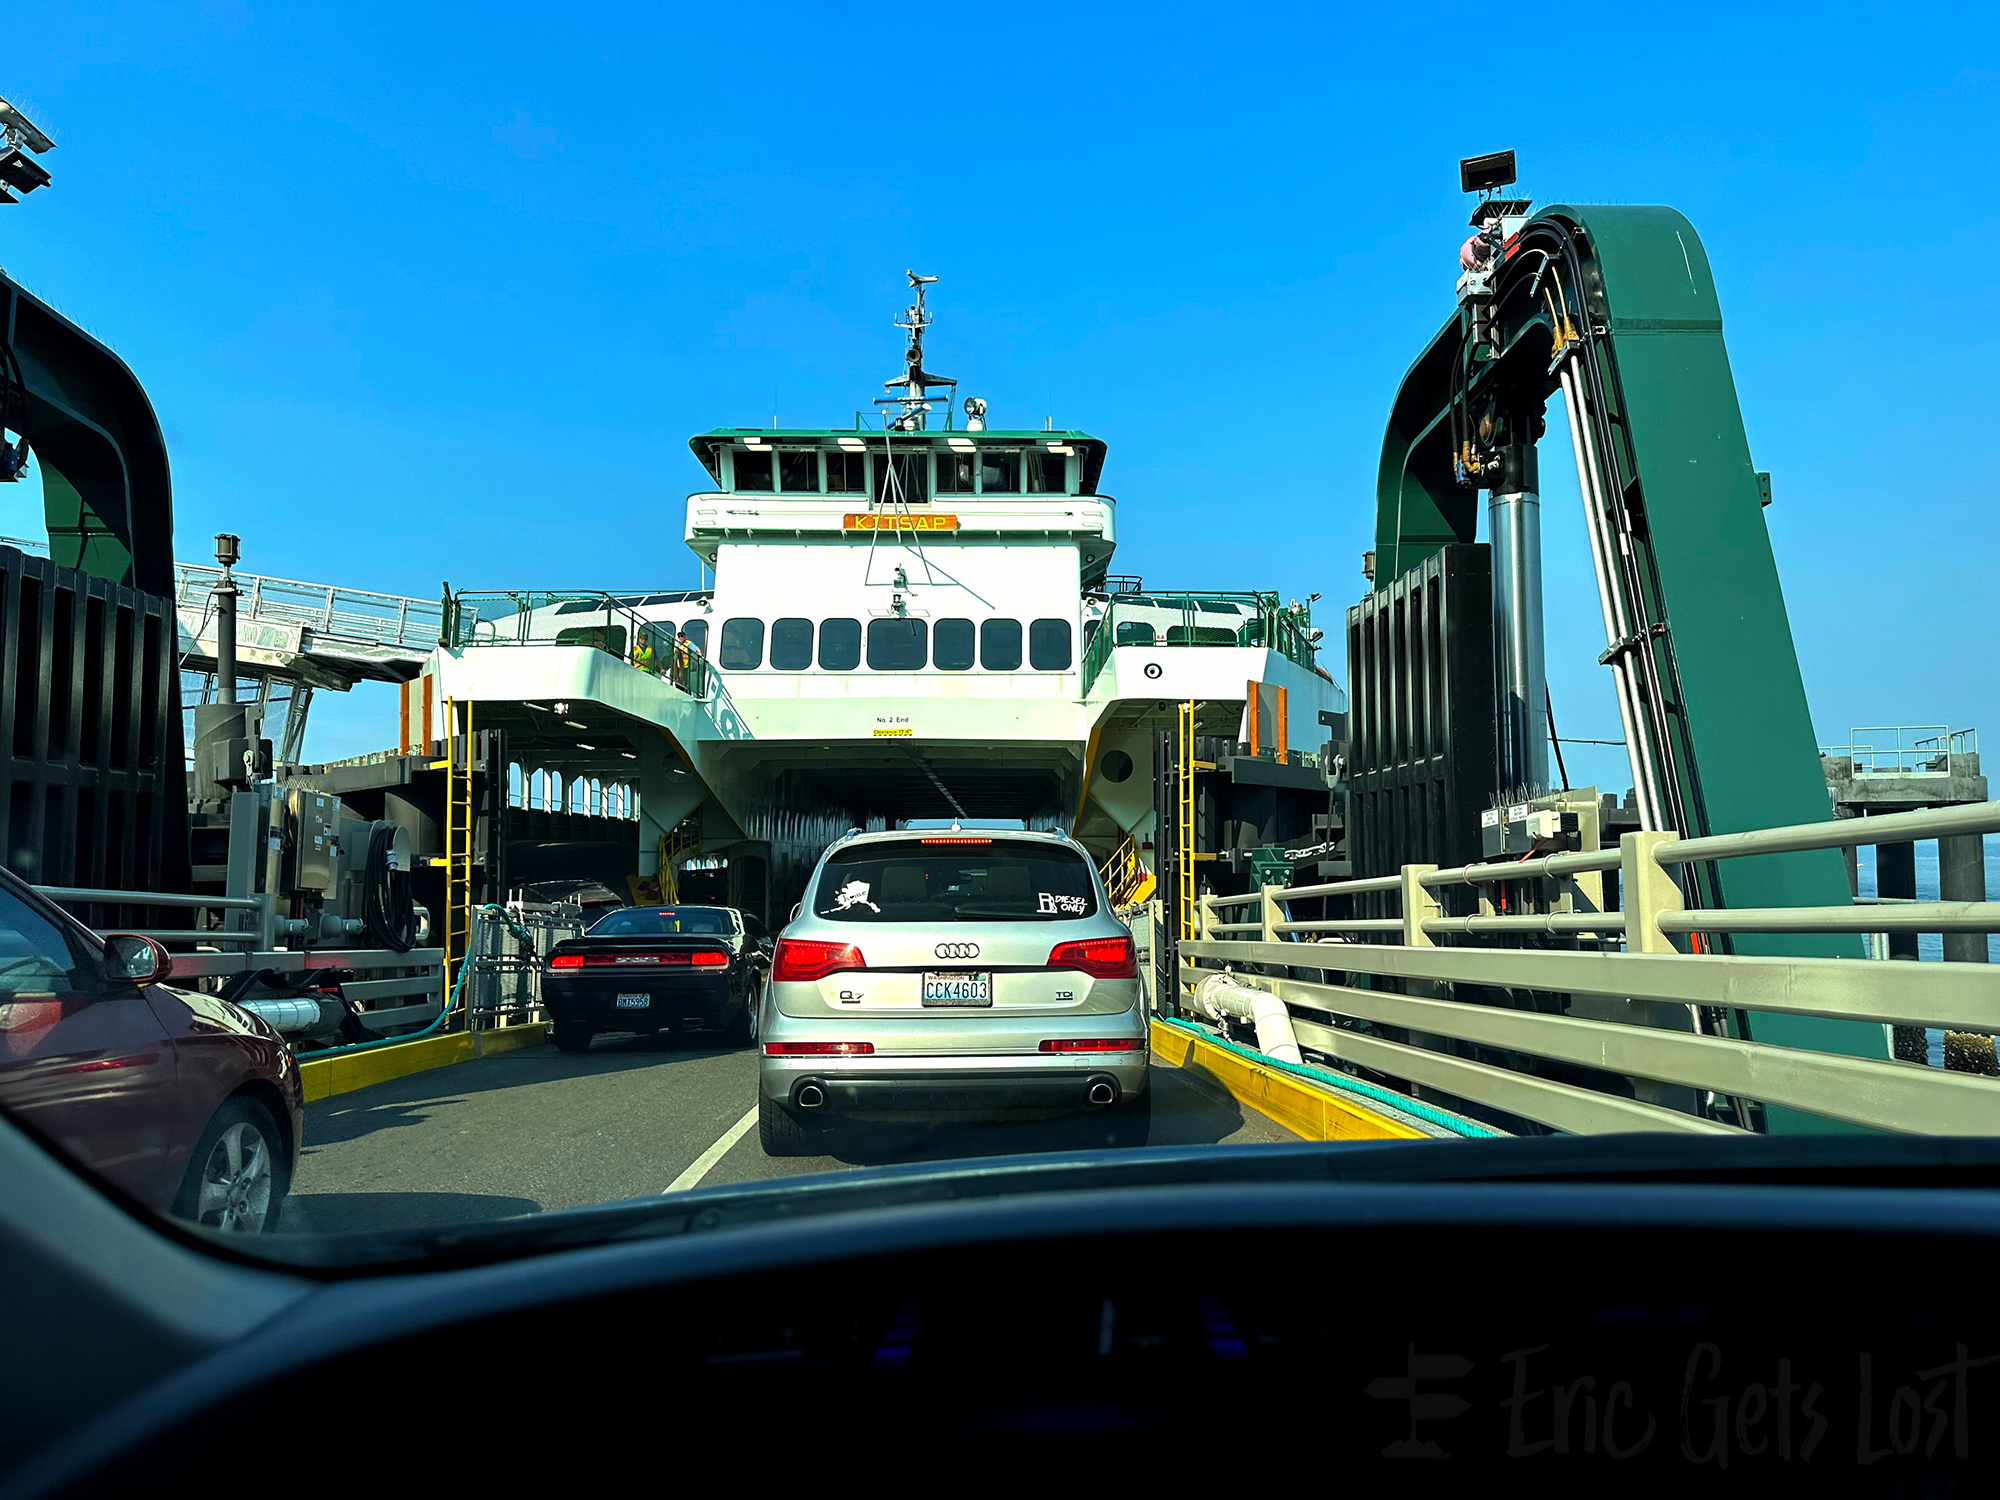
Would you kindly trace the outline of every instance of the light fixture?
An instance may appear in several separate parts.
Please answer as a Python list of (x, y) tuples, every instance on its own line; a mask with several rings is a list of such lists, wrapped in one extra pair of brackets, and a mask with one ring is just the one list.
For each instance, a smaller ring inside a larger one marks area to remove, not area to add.
[(566, 716), (570, 710), (570, 706), (567, 702), (559, 701), (553, 705), (553, 712), (560, 716)]
[(577, 742), (575, 747), (581, 750), (594, 752), (598, 748), (593, 745), (581, 742)]
[(760, 447), (764, 445), (764, 439), (758, 436), (749, 436), (744, 439), (746, 446), (755, 447)]
[(1074, 454), (1074, 449), (1066, 444), (1053, 444), (1046, 444), (1047, 451), (1053, 455), (1068, 456)]
[(973, 451), (977, 445), (971, 440), (966, 438), (954, 437), (947, 439), (947, 446), (956, 451), (966, 452)]
[(563, 722), (569, 727), (580, 730), (587, 730), (589, 725), (566, 719)]
[(842, 437), (837, 440), (842, 450), (853, 451), (860, 451), (865, 450), (866, 445), (864, 441), (857, 438)]
[(636, 752), (625, 751), (620, 753), (624, 758), (637, 760)]

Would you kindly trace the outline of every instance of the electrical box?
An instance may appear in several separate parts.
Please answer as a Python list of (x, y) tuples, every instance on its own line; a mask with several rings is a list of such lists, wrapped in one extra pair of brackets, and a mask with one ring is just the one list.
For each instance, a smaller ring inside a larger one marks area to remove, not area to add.
[(1519, 803), (1501, 807), (1490, 807), (1481, 812), (1481, 841), (1483, 857), (1489, 860), (1524, 855), (1538, 848), (1544, 853), (1575, 847), (1579, 825), (1576, 814), (1551, 807), (1538, 807), (1530, 803)]
[(336, 888), (338, 837), (341, 814), (340, 798), (323, 793), (294, 789), (288, 793), (288, 814), (294, 837), (289, 885), (291, 890), (323, 892)]

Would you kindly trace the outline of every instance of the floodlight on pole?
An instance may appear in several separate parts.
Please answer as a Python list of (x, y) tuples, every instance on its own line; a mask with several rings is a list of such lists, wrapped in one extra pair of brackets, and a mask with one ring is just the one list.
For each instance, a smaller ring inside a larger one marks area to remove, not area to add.
[(48, 171), (31, 158), (30, 152), (37, 155), (54, 149), (55, 144), (16, 107), (0, 97), (0, 202), (11, 203), (17, 201), (16, 193), (24, 195), (48, 184), (51, 179)]

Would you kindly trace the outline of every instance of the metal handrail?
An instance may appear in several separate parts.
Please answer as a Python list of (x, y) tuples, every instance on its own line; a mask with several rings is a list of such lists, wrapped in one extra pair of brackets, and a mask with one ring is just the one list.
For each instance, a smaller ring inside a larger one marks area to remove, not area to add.
[[(1156, 639), (1143, 644), (1168, 649), (1234, 647), (1259, 647), (1276, 650), (1294, 663), (1312, 671), (1317, 652), (1309, 634), (1309, 618), (1281, 606), (1276, 592), (1235, 593), (1212, 591), (1155, 591), (1138, 597), (1121, 596), (1113, 599), (1104, 613), (1081, 663), (1082, 692), (1085, 696), (1117, 647), (1116, 634), (1121, 607), (1128, 616), (1135, 610), (1180, 610), (1183, 639)], [(1251, 606), (1254, 616), (1229, 627), (1202, 624), (1202, 601)], [(1199, 632), (1206, 630), (1228, 639), (1205, 639)]]
[[(1669, 1105), (1617, 1097), (1575, 1082), (1460, 1056), (1422, 1044), (1427, 1036), (1777, 1106), (1883, 1130), (2000, 1133), (2000, 1078), (1746, 1040), (1691, 1023), (1693, 1014), (1718, 1010), (1778, 1013), (1974, 1033), (2000, 1033), (2000, 973), (1979, 963), (1887, 964), (1852, 958), (1784, 958), (1677, 952), (1666, 937), (1697, 932), (2000, 932), (2000, 902), (1903, 901), (1834, 907), (1682, 910), (1672, 866), (1815, 849), (2000, 832), (2000, 801), (1683, 840), (1652, 833), (1625, 834), (1618, 849), (1448, 870), (1409, 865), (1395, 875), (1200, 900), (1198, 938), (1181, 943), (1184, 984), (1245, 963), (1264, 972), (1232, 975), (1235, 984), (1271, 990), (1291, 1008), (1297, 1039), (1322, 1054), (1567, 1130), (1658, 1128), (1714, 1132), (1735, 1127)], [(1563, 878), (1621, 868), (1624, 909), (1450, 916), (1412, 893), (1499, 880)], [(1552, 1014), (1448, 997), (1458, 985), (1592, 997), (1614, 1008), (1608, 1014)], [(1412, 898), (1401, 916), (1289, 921), (1295, 900), (1393, 891)], [(1595, 935), (1599, 950), (1437, 945), (1434, 938)], [(1408, 1030), (1408, 1042), (1311, 1020), (1312, 1012)], [(1344, 981), (1358, 975), (1391, 980), (1409, 992), (1291, 978), (1294, 969)], [(1254, 902), (1262, 904), (1262, 923), (1217, 922), (1218, 911)], [(1345, 941), (1366, 935), (1389, 936), (1391, 943)]]

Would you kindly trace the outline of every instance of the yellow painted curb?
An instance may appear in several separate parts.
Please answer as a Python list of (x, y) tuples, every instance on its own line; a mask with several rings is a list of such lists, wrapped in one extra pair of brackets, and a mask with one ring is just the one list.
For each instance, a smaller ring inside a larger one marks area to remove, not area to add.
[(1261, 1064), (1177, 1027), (1153, 1022), (1151, 1040), (1153, 1053), (1170, 1063), (1206, 1077), (1237, 1100), (1307, 1140), (1424, 1139), (1423, 1132), (1375, 1112), (1291, 1074)]
[(457, 1063), (471, 1058), (541, 1045), (546, 1039), (546, 1025), (539, 1023), (471, 1034), (455, 1033), (299, 1064), (305, 1102), (309, 1102), (362, 1089), (388, 1080)]

